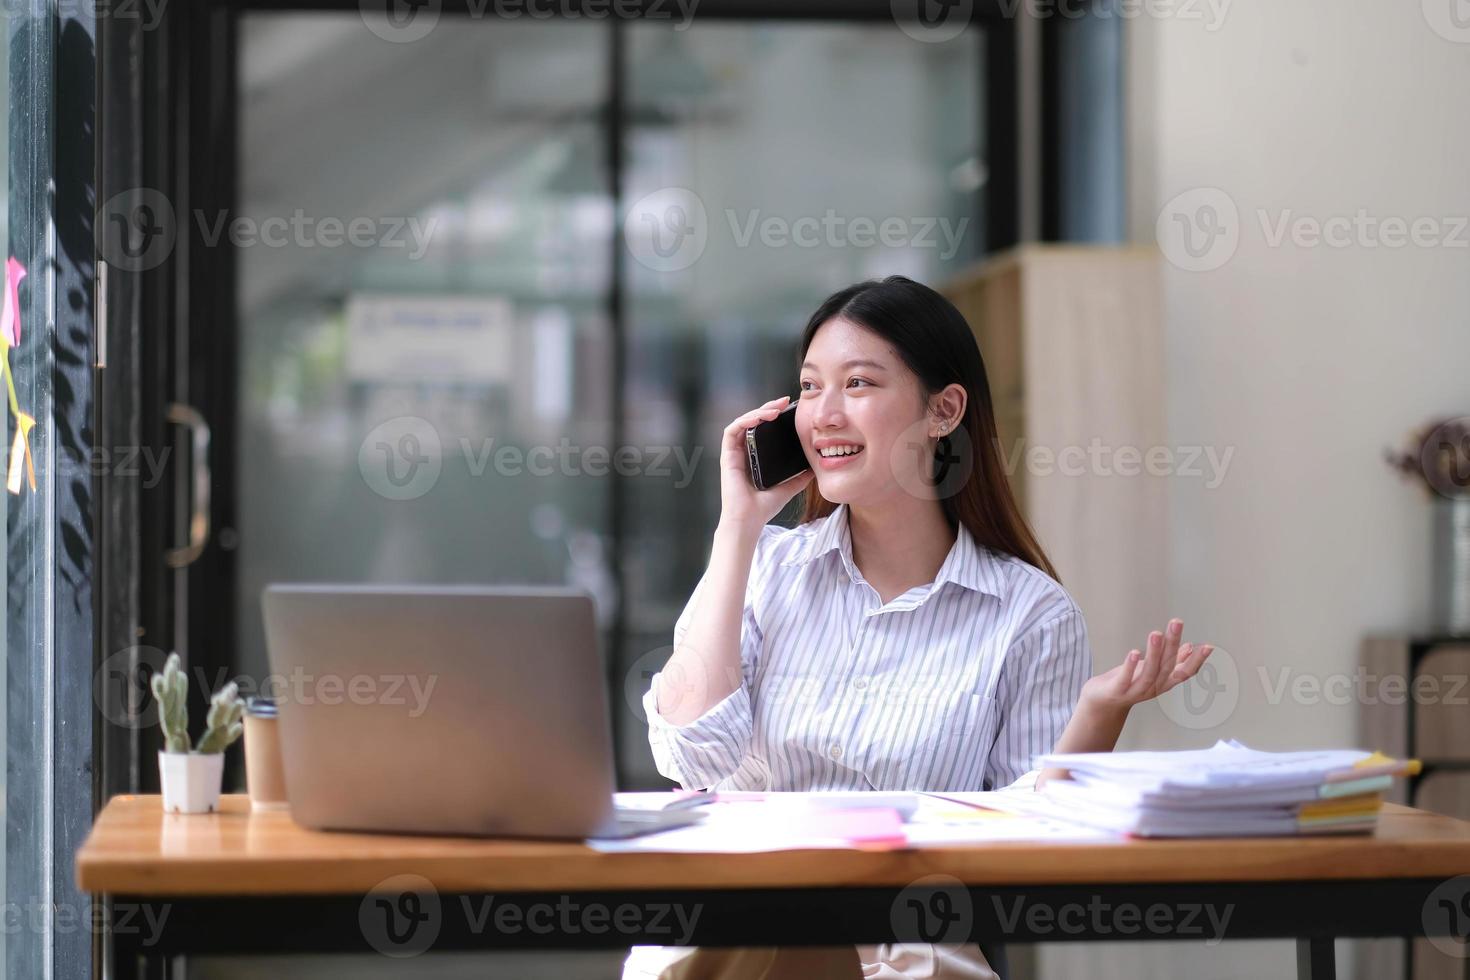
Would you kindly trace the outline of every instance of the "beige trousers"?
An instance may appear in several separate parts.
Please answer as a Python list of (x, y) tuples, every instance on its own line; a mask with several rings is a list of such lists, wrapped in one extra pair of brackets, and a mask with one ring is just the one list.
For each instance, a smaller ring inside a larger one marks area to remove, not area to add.
[(770, 947), (722, 948), (634, 946), (624, 965), (623, 980), (998, 980), (976, 945), (872, 944), (840, 947)]

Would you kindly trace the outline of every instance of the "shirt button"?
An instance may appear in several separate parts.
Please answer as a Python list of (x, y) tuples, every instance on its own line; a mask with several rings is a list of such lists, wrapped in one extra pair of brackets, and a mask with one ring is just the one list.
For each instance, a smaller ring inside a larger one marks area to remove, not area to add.
[(868, 686), (868, 682), (866, 678), (859, 678), (854, 681), (854, 688), (860, 691), (866, 690)]
[(832, 745), (829, 750), (829, 756), (834, 759), (840, 758), (842, 751), (839, 745)]

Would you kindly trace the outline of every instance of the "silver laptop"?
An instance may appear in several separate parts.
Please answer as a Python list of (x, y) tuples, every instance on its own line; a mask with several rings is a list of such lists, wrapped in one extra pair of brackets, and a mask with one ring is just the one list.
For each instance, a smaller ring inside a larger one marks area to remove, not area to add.
[(560, 838), (623, 837), (687, 823), (699, 817), (696, 811), (622, 809), (613, 807), (614, 776), (607, 685), (598, 649), (592, 599), (583, 592), (556, 588), (275, 584), (264, 590), (263, 607), (273, 692), (279, 696), (281, 741), (288, 799), (293, 819), (309, 828), (439, 834)]

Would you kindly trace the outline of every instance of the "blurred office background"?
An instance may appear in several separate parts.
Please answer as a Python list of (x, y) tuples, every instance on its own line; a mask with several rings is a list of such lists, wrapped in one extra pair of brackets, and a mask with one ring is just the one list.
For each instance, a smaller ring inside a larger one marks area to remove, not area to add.
[[(122, 432), (176, 453), (160, 482), (115, 489), (140, 518), (116, 523), (97, 547), (103, 651), (181, 649), (194, 663), (257, 679), (267, 673), (258, 598), (276, 580), (572, 583), (596, 595), (623, 789), (658, 787), (635, 697), (667, 655), (673, 622), (701, 571), (718, 508), (716, 440), (730, 417), (795, 387), (795, 339), (820, 298), (857, 279), (899, 272), (943, 286), (1017, 245), (1042, 241), (1143, 248), (1158, 259), (1156, 317), (1161, 444), (1230, 454), (1218, 481), (1175, 475), (1138, 485), (1160, 495), (1158, 549), (1112, 555), (1119, 583), (1137, 582), (1137, 638), (1174, 614), (1229, 655), (1228, 709), (1198, 717), (1151, 705), (1133, 714), (1127, 747), (1194, 747), (1233, 737), (1265, 749), (1359, 743), (1364, 699), (1283, 695), (1299, 677), (1321, 684), (1357, 674), (1364, 637), (1436, 634), (1431, 504), (1384, 466), (1383, 451), (1425, 420), (1470, 414), (1467, 133), (1460, 105), (1470, 80), (1470, 33), (1453, 0), (973, 5), (973, 23), (896, 23), (889, 3), (703, 3), (690, 21), (477, 16), (388, 21), (353, 3), (248, 2), (174, 7), (139, 35), (140, 87), (99, 87), (100, 107), (137, 120), (140, 146), (109, 161), (97, 200), (124, 186), (168, 187), (178, 241), (168, 258), (113, 279), (112, 376), (130, 379), (98, 441)], [(28, 536), (9, 547), (7, 856), (39, 847), (48, 805), (87, 821), (91, 802), (40, 784), (57, 728), (35, 706), (59, 681), (43, 670), (38, 574), (54, 556)], [(1045, 977), (1250, 977), (1290, 975), (1291, 943), (1045, 946), (1031, 968)], [(611, 976), (618, 956), (438, 958), (412, 964), (424, 976)], [(150, 789), (147, 733), (107, 722), (98, 743), (99, 792)], [(1291, 230), (1363, 213), (1377, 221), (1434, 219), (1434, 235), (1395, 246), (1356, 230), (1343, 246)], [(11, 146), (30, 146), (40, 122), (14, 109), (47, 73), (11, 57)], [(28, 230), (49, 175), (35, 158), (17, 185), (13, 152), (9, 210)], [(204, 976), (323, 976), (321, 961), (205, 964)], [(169, 401), (195, 405), (214, 429), (206, 459), (164, 417)], [(212, 491), (210, 535), (189, 549), (192, 479), (205, 462)], [(326, 966), (342, 976), (399, 976), (400, 963), (358, 959)], [(6, 866), (8, 896), (28, 896), (46, 865)], [(69, 270), (40, 262), (27, 289), (60, 288)], [(22, 385), (22, 402), (38, 416), (65, 395)], [(1086, 555), (1103, 528), (1046, 546)], [(56, 937), (57, 962), (75, 962), (86, 936)], [(138, 617), (109, 618), (107, 605), (128, 589)], [(1099, 671), (1127, 653), (1112, 640), (1093, 649)], [(35, 951), (51, 937), (0, 934)], [(41, 351), (14, 351), (20, 377)], [(1067, 478), (1027, 474), (1033, 491)]]
[[(735, 414), (796, 387), (796, 339), (812, 308), (835, 287), (895, 271), (938, 282), (984, 249), (977, 205), (983, 183), (978, 27), (940, 44), (918, 44), (888, 23), (728, 21), (677, 30), (657, 22), (629, 24), (615, 56), (607, 23), (472, 20), (399, 45), (374, 35), (355, 12), (250, 12), (243, 18), (240, 57), (240, 215), (262, 221), (272, 215), (368, 216), (385, 235), (389, 217), (421, 221), (418, 243), (405, 228), (406, 247), (322, 248), (309, 241), (238, 250), (237, 580), (238, 665), (248, 672), (266, 672), (259, 608), (261, 587), (278, 579), (573, 583), (597, 597), (614, 676), (656, 661), (702, 564), (718, 512), (718, 433)], [(915, 215), (959, 232), (918, 247), (851, 246), (842, 227), (775, 248), (762, 244), (760, 222), (830, 214), (844, 221)], [(643, 230), (615, 212), (611, 154), (618, 154), (624, 212), (665, 188), (686, 189), (699, 236), (665, 261), (652, 251), (611, 254)], [(439, 472), (421, 493), (394, 500), (359, 469), (363, 467), (409, 466), (396, 440), (408, 434)], [(621, 772), (631, 786), (664, 784), (652, 767), (642, 722), (617, 688)], [(615, 449), (627, 453), (621, 474), (608, 465)]]

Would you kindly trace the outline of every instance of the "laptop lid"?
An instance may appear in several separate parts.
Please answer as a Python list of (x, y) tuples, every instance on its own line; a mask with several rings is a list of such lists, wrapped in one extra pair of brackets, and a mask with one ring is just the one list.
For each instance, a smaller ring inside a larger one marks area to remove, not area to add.
[(288, 796), (294, 820), (312, 828), (451, 834), (580, 838), (593, 832), (612, 814), (613, 766), (607, 695), (590, 595), (570, 588), (274, 584), (262, 596), (273, 692), (280, 700), (281, 743)]

